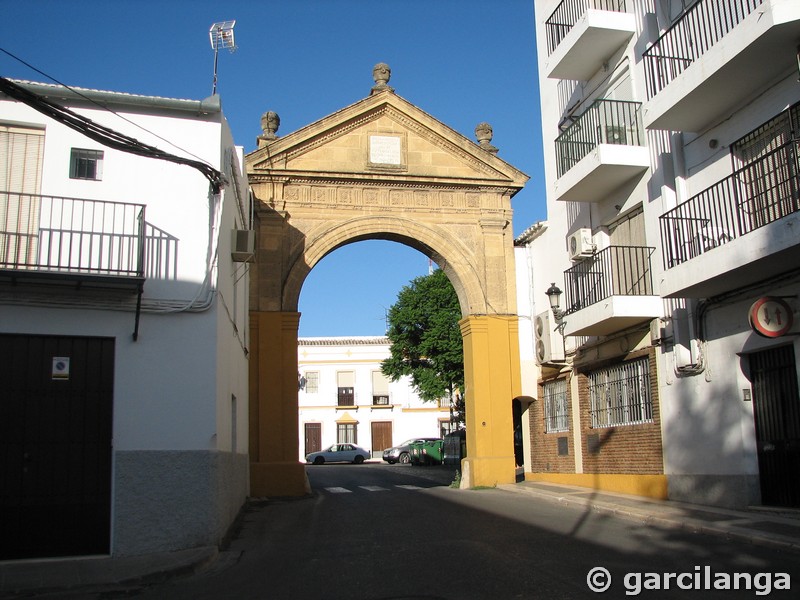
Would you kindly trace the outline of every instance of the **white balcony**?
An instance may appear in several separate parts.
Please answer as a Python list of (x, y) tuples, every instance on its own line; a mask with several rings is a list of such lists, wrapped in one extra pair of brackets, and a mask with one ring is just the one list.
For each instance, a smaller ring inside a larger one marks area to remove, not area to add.
[(570, 314), (565, 320), (564, 334), (572, 336), (594, 336), (609, 335), (613, 333), (651, 320), (663, 315), (662, 300), (659, 296), (629, 296), (615, 295)]
[(650, 167), (649, 155), (647, 147), (624, 145), (599, 144), (573, 167), (555, 182), (555, 198), (560, 201), (585, 202), (597, 202), (602, 200), (611, 192), (645, 172)]
[(588, 9), (581, 16), (549, 56), (545, 64), (545, 71), (548, 78), (565, 79), (584, 81), (588, 80), (601, 69), (603, 64), (618, 50), (629, 41), (635, 32), (635, 16), (629, 13), (604, 10)]
[(701, 236), (693, 241), (696, 249), (703, 249), (702, 253), (665, 271), (661, 278), (658, 288), (663, 297), (709, 298), (757, 282), (770, 280), (795, 265), (800, 265), (800, 212), (796, 212), (735, 239), (718, 243), (709, 237)]
[(766, 0), (737, 22), (731, 22), (731, 15), (743, 13), (745, 9), (735, 0), (725, 2), (701, 0), (643, 54), (646, 71), (649, 101), (644, 104), (642, 117), (646, 129), (698, 132), (727, 115), (753, 95), (768, 87), (771, 83), (797, 69), (797, 45), (800, 40), (800, 3), (795, 0)]
[(564, 335), (591, 336), (607, 335), (650, 320), (662, 315), (662, 299), (653, 292), (650, 258), (655, 249), (650, 247), (630, 246), (611, 246), (577, 263), (564, 273), (566, 289), (566, 309)]
[(800, 177), (797, 173), (798, 151), (796, 142), (789, 141), (677, 206), (660, 217), (661, 241), (664, 269), (658, 289), (663, 297), (706, 298), (769, 279), (800, 264)]

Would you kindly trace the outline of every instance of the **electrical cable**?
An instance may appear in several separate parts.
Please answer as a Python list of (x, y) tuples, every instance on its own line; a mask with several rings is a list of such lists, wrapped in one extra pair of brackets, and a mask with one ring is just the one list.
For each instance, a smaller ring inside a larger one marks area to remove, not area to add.
[(201, 172), (210, 182), (214, 194), (218, 194), (225, 182), (224, 174), (207, 164), (200, 161), (175, 156), (97, 123), (66, 108), (29, 91), (6, 78), (0, 77), (0, 91), (60, 123), (108, 147), (145, 157), (158, 159), (189, 166)]

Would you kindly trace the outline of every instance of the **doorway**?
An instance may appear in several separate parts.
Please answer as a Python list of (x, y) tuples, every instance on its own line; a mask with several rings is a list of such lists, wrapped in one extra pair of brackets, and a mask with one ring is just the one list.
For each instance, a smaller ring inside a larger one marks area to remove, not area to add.
[(750, 366), (753, 389), (756, 435), (762, 504), (774, 506), (796, 507), (800, 506), (800, 421), (800, 395), (798, 391), (797, 371), (794, 347), (789, 345), (750, 354)]
[(110, 547), (113, 382), (114, 366), (114, 340), (109, 338), (13, 335), (2, 334), (0, 338), (0, 379), (3, 383), (3, 394), (0, 403), (0, 509), (0, 560), (75, 555), (108, 554)]

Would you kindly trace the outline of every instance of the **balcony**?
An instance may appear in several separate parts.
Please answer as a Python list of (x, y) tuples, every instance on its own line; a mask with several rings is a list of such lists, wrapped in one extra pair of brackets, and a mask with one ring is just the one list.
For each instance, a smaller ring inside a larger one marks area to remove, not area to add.
[(798, 172), (798, 145), (793, 140), (777, 148), (659, 217), (665, 273), (659, 290), (664, 297), (710, 297), (773, 277), (800, 263), (800, 244), (797, 239), (800, 228), (800, 176)]
[(645, 128), (695, 132), (703, 130), (734, 110), (752, 96), (797, 68), (797, 46), (800, 15), (800, 3), (793, 0), (701, 0), (694, 5), (643, 53), (649, 102), (645, 104), (643, 117)]
[(650, 162), (641, 120), (641, 103), (601, 99), (596, 101), (561, 134), (555, 140), (558, 179), (555, 184), (555, 197), (559, 201), (597, 202), (602, 200), (611, 192), (642, 174), (648, 169)]
[(144, 280), (145, 209), (143, 205), (5, 192), (0, 192), (0, 282), (15, 284), (57, 284), (73, 286), (77, 288), (113, 288), (141, 293)]
[(564, 334), (575, 336), (589, 336), (606, 335), (648, 321), (662, 315), (662, 300), (653, 291), (651, 264), (650, 258), (655, 249), (650, 247), (624, 246), (611, 246), (580, 262), (565, 272), (566, 302), (567, 307)]
[(544, 69), (548, 78), (566, 79), (583, 81), (589, 80), (616, 51), (630, 40), (635, 32), (635, 15), (626, 12), (626, 0), (563, 0), (545, 23), (548, 48), (548, 57)]

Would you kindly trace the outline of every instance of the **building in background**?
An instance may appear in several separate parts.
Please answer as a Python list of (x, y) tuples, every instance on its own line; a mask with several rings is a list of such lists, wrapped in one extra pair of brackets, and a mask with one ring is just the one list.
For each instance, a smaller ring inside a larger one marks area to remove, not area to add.
[(0, 559), (101, 554), (124, 556), (219, 544), (248, 494), (247, 414), (248, 263), (252, 253), (247, 185), (241, 169), (242, 153), (234, 144), (217, 95), (200, 102), (3, 80), (0, 108), (0, 372), (4, 385), (0, 410)]
[(800, 286), (800, 179), (798, 175), (798, 84), (797, 45), (800, 40), (800, 4), (787, 0), (616, 0), (612, 1), (552, 0), (535, 4), (547, 200), (547, 222), (535, 225), (517, 239), (518, 278), (529, 287), (519, 292), (533, 331), (521, 328), (523, 345), (538, 367), (537, 378), (525, 377), (525, 393), (538, 399), (528, 409), (530, 450), (526, 458), (527, 477), (725, 506), (769, 505), (800, 506), (800, 416), (796, 324)]
[(370, 451), (374, 459), (381, 459), (383, 450), (415, 437), (441, 437), (454, 429), (449, 401), (443, 400), (438, 403), (422, 402), (407, 376), (393, 383), (381, 371), (381, 362), (390, 357), (390, 343), (387, 337), (335, 337), (331, 338), (302, 338), (298, 339), (299, 392), (300, 460), (304, 461), (307, 453), (322, 449), (336, 443), (354, 443)]

